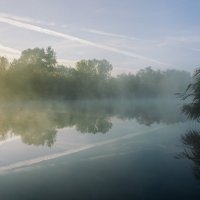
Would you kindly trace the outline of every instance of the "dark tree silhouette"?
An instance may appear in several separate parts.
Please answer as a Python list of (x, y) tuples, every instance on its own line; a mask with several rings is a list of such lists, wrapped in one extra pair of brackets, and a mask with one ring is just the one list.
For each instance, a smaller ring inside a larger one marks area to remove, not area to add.
[(178, 95), (184, 100), (188, 100), (188, 102), (183, 105), (182, 110), (188, 117), (195, 120), (200, 121), (200, 69), (197, 69), (194, 74), (193, 77), (193, 82), (188, 85), (187, 88), (184, 93), (179, 93)]
[(193, 161), (194, 165), (193, 169), (194, 175), (196, 178), (200, 180), (200, 132), (196, 130), (189, 130), (181, 137), (182, 141), (185, 146), (184, 151), (182, 152), (177, 155), (177, 158), (185, 158), (190, 160)]

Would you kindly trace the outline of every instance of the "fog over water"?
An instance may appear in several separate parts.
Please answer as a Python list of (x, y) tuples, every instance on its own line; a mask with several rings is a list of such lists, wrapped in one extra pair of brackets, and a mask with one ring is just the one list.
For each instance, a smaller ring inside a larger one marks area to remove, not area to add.
[(1, 114), (0, 124), (1, 122), (0, 135), (2, 141), (11, 135), (20, 136), (24, 143), (38, 145), (45, 145), (50, 146), (54, 144), (58, 130), (63, 128), (70, 127), (81, 133), (88, 133), (92, 134), (103, 133), (107, 133), (112, 127), (112, 122), (115, 117), (123, 121), (128, 120), (134, 120), (139, 124), (150, 126), (153, 124), (168, 124), (186, 121), (186, 117), (180, 113), (180, 109), (181, 103), (174, 99), (138, 99), (132, 100), (120, 99), (122, 100), (82, 101), (69, 102), (53, 101), (39, 101), (21, 102), (17, 101), (13, 102), (1, 102), (0, 110)]
[[(198, 197), (199, 193), (194, 186), (197, 179), (194, 179), (193, 165), (198, 166), (187, 159), (182, 159), (188, 154), (182, 154), (185, 148), (181, 139), (186, 131), (199, 126), (198, 124), (189, 120), (181, 111), (183, 102), (176, 98), (167, 97), (163, 98), (149, 98), (93, 100), (60, 101), (52, 100), (47, 101), (34, 100), (30, 101), (22, 100), (15, 100), (9, 101), (1, 100), (0, 111), (0, 174), (1, 178), (0, 183), (1, 188), (0, 191), (4, 198), (9, 200), (14, 198), (11, 194), (17, 199), (26, 198), (32, 198), (43, 199), (45, 195), (51, 199), (56, 197), (62, 198), (68, 194), (71, 199), (79, 199), (82, 197), (92, 199), (89, 187), (91, 187), (95, 195), (100, 195), (98, 199), (102, 197), (99, 192), (99, 184), (103, 182), (102, 193), (105, 199), (109, 196), (114, 196), (119, 199), (116, 195), (118, 186), (116, 185), (123, 180), (129, 185), (137, 188), (135, 189), (121, 188), (121, 194), (124, 195), (128, 194), (130, 198), (143, 195), (138, 190), (142, 181), (142, 188), (149, 188), (151, 183), (153, 188), (148, 192), (156, 194), (160, 199), (164, 191), (164, 188), (159, 192), (157, 190), (160, 178), (164, 178), (164, 187), (173, 190), (183, 179), (187, 180), (183, 186), (184, 192), (177, 191), (172, 193), (176, 196), (183, 199), (192, 194)], [(35, 192), (39, 186), (39, 179), (45, 190), (38, 194)], [(53, 179), (56, 184), (63, 185), (58, 187), (49, 184)], [(153, 177), (153, 182), (148, 180), (149, 174), (145, 172), (148, 171)], [(26, 188), (24, 194), (20, 193), (20, 187)], [(80, 194), (74, 193), (76, 187)], [(85, 181), (83, 190), (81, 189), (83, 185), (82, 181)], [(108, 189), (108, 184), (114, 185)], [(169, 179), (168, 173), (173, 174)], [(8, 184), (13, 190), (11, 193)], [(20, 186), (16, 183), (20, 180)], [(50, 192), (46, 193), (47, 187)], [(172, 184), (174, 178), (177, 180)]]

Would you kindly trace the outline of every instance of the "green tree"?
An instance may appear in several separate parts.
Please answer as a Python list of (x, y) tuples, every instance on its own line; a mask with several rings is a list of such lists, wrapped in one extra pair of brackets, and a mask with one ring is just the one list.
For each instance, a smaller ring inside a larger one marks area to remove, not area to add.
[(56, 60), (56, 56), (55, 51), (50, 47), (45, 48), (47, 49), (35, 47), (37, 48), (31, 49), (29, 49), (22, 51), (20, 58), (12, 62), (12, 67), (14, 68), (19, 67), (23, 68), (24, 67), (42, 67), (51, 68), (55, 67), (57, 62)]
[(196, 119), (196, 120), (200, 121), (200, 69), (197, 69), (194, 74), (193, 77), (193, 82), (189, 84), (185, 92), (186, 93), (178, 93), (179, 97), (180, 97), (184, 100), (188, 99), (189, 102), (184, 104), (182, 108), (182, 111), (186, 114), (192, 119)]
[(3, 57), (0, 57), (0, 73), (4, 71), (9, 67), (9, 63), (7, 58)]
[(112, 65), (106, 60), (105, 59), (101, 60), (94, 59), (92, 60), (82, 60), (78, 62), (77, 61), (76, 67), (77, 71), (83, 74), (87, 74), (89, 77), (93, 77), (95, 76), (99, 77), (103, 79), (106, 79), (110, 77), (110, 73), (112, 69)]
[(112, 65), (106, 60), (98, 60), (95, 59), (91, 60), (82, 60), (76, 63), (76, 76), (77, 86), (76, 86), (78, 93), (79, 96), (84, 97), (95, 97), (104, 96), (104, 91), (105, 85), (110, 77), (110, 73), (112, 69)]

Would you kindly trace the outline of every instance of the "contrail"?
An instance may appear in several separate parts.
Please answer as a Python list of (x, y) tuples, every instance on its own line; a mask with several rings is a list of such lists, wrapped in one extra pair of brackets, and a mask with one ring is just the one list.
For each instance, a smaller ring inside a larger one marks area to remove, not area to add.
[(153, 40), (143, 39), (135, 37), (131, 37), (126, 35), (119, 34), (107, 32), (93, 29), (82, 29), (82, 30), (92, 33), (100, 35), (108, 36), (113, 37), (124, 39), (132, 40), (137, 41), (152, 42), (154, 43), (159, 41)]
[(12, 19), (5, 17), (0, 16), (0, 22), (1, 22), (12, 25), (17, 27), (22, 28), (33, 31), (49, 35), (59, 38), (61, 38), (76, 42), (87, 45), (102, 49), (117, 53), (123, 55), (138, 59), (147, 61), (162, 65), (168, 65), (168, 64), (161, 62), (155, 59), (149, 58), (145, 56), (141, 55), (131, 52), (112, 47), (105, 45), (100, 44), (87, 40), (77, 37), (67, 34), (62, 33), (52, 30), (40, 27), (40, 26), (33, 25), (29, 23), (21, 22), (22, 21)]
[(5, 52), (10, 52), (10, 53), (19, 55), (21, 52), (19, 50), (5, 46), (1, 44), (0, 45), (0, 50), (7, 51)]

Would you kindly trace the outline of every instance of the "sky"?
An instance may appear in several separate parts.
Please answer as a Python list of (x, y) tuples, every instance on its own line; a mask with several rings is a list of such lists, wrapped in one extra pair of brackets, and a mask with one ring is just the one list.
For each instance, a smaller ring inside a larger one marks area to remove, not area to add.
[(6, 56), (11, 60), (20, 56), (21, 51), (30, 48), (38, 47), (43, 48), (50, 46), (56, 51), (58, 63), (73, 67), (76, 62), (82, 59), (107, 59), (113, 66), (113, 74), (126, 73), (134, 73), (141, 69), (150, 66), (154, 69), (159, 69), (163, 70), (170, 69), (186, 70), (192, 73), (200, 64), (200, 0), (106, 0), (42, 0), (38, 1), (34, 0), (0, 0), (0, 56)]

